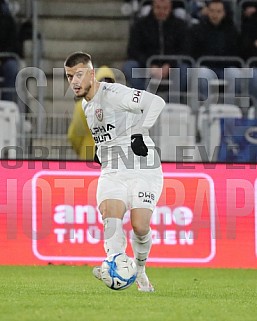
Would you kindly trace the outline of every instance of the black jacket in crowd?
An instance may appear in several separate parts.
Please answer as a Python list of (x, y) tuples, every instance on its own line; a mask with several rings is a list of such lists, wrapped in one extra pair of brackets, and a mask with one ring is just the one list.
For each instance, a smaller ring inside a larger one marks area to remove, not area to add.
[(139, 18), (131, 28), (127, 52), (128, 58), (140, 62), (142, 68), (146, 66), (147, 59), (153, 55), (158, 55), (162, 54), (169, 55), (177, 55), (186, 53), (186, 48), (187, 26), (184, 21), (171, 15), (166, 21), (160, 22), (155, 18), (152, 12), (148, 16)]
[[(244, 20), (242, 24), (241, 37), (242, 51), (242, 55), (245, 60), (246, 60), (251, 57), (256, 57), (257, 60), (257, 47), (253, 44), (257, 39), (257, 12), (250, 17)], [(253, 64), (256, 68), (257, 64), (257, 61)]]
[[(202, 20), (199, 24), (195, 25), (191, 28), (190, 39), (190, 50), (189, 54), (195, 59), (204, 56), (240, 56), (240, 49), (239, 34), (236, 28), (231, 20), (225, 18), (218, 26), (214, 25), (207, 19)], [(236, 65), (232, 62), (222, 63), (211, 63), (213, 62), (204, 65), (211, 67), (226, 67)]]
[(0, 10), (0, 52), (11, 52), (16, 53), (18, 48), (17, 43), (17, 28), (16, 23), (14, 19), (11, 15), (4, 13)]

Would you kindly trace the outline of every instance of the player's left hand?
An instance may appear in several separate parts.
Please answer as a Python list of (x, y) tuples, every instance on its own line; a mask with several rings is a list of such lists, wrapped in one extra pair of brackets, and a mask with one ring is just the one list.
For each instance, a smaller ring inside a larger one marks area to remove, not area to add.
[(99, 148), (95, 147), (95, 149), (94, 162), (95, 162), (101, 165), (101, 163), (99, 159), (97, 153), (97, 149)]
[(135, 155), (140, 156), (146, 157), (148, 154), (148, 149), (144, 142), (142, 134), (135, 134), (131, 136), (131, 147)]
[(94, 156), (94, 162), (95, 162), (101, 165), (101, 163), (96, 153)]

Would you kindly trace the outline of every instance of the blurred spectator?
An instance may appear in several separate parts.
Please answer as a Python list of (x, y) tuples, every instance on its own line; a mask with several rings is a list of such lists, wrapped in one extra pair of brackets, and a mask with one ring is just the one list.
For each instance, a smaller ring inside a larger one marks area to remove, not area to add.
[[(230, 15), (227, 14), (224, 4), (221, 0), (212, 0), (207, 3), (207, 13), (206, 18), (202, 19), (197, 25), (193, 25), (191, 29), (191, 35), (190, 39), (191, 45), (190, 54), (193, 58), (197, 59), (203, 56), (239, 56), (240, 52), (239, 48), (239, 34)], [(226, 68), (226, 75), (228, 82), (226, 85), (226, 93), (233, 95), (234, 93), (234, 78), (241, 78), (241, 72), (235, 62), (227, 60), (223, 62), (213, 61), (204, 62), (203, 68), (199, 68), (198, 75), (201, 78), (205, 78), (199, 80), (199, 88), (204, 100), (208, 98), (208, 85), (210, 81), (216, 78), (212, 71), (214, 71), (218, 79), (224, 79), (224, 68)], [(240, 84), (237, 80), (235, 87), (236, 93), (240, 93)]]
[[(17, 26), (15, 21), (9, 9), (8, 4), (5, 0), (0, 0), (0, 53), (17, 53)], [(0, 87), (3, 88), (2, 94), (0, 98), (3, 100), (16, 100), (15, 86), (15, 82), (18, 71), (18, 63), (16, 59), (11, 57), (0, 57), (0, 77), (2, 78), (0, 83)], [(14, 89), (11, 91), (7, 89)]]
[[(208, 14), (208, 3), (212, 0), (190, 0), (189, 2), (190, 12), (192, 20), (191, 22), (194, 23), (198, 23), (203, 19), (205, 19)], [(233, 20), (233, 12), (230, 0), (224, 0), (223, 4), (225, 9), (226, 14), (226, 18), (227, 20), (229, 19)]]
[(242, 15), (241, 20), (242, 18), (242, 23), (256, 13), (257, 13), (257, 2), (253, 1), (244, 1), (242, 5)]
[[(250, 67), (253, 67), (253, 78), (249, 78), (249, 91), (250, 95), (256, 99), (257, 99), (257, 97), (257, 11), (255, 7), (255, 10), (252, 14), (245, 16), (242, 22), (241, 35), (241, 45), (242, 55), (245, 60), (254, 57), (256, 58), (251, 64)], [(249, 8), (251, 7), (246, 7)]]
[[(146, 73), (140, 74), (140, 78), (132, 77), (132, 68), (145, 68), (148, 59), (154, 55), (178, 55), (186, 53), (187, 24), (182, 20), (175, 17), (172, 12), (172, 2), (169, 0), (153, 0), (153, 4), (152, 9), (147, 16), (139, 18), (135, 22), (131, 29), (130, 34), (127, 52), (128, 58), (124, 65), (123, 71), (126, 77), (128, 84), (132, 87), (140, 89), (144, 89), (146, 83), (145, 81)], [(182, 63), (178, 65), (169, 61), (163, 61), (157, 60), (152, 63), (150, 73), (151, 77), (166, 79), (169, 77), (169, 68), (180, 67), (181, 69), (181, 90), (184, 91), (186, 86), (186, 64)]]
[[(150, 12), (152, 8), (152, 4), (153, 0), (124, 0), (124, 2), (121, 7), (121, 13), (125, 16), (134, 16), (135, 19), (141, 17), (147, 16)], [(173, 0), (173, 13), (175, 16), (184, 20), (187, 18), (187, 14), (185, 6), (186, 6), (186, 1), (182, 0)]]
[[(80, 159), (89, 160), (93, 160), (95, 155), (94, 146), (94, 141), (90, 131), (87, 124), (86, 118), (84, 112), (82, 108), (82, 99), (80, 99), (75, 101), (75, 106), (72, 120), (68, 130), (68, 138), (71, 143), (73, 149), (79, 157)], [(115, 77), (113, 71), (109, 67), (105, 66), (101, 66), (101, 67), (97, 69), (96, 76), (97, 81), (103, 81), (111, 83), (115, 83)]]

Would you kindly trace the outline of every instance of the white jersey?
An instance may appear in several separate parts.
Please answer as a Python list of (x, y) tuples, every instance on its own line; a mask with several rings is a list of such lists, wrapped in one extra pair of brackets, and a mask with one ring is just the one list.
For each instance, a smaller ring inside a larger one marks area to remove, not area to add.
[[(154, 123), (165, 104), (163, 100), (159, 97), (142, 90), (137, 90), (120, 84), (101, 82), (98, 90), (93, 98), (88, 102), (83, 98), (82, 107), (87, 118), (87, 122), (97, 147), (97, 154), (102, 164), (102, 170), (109, 171), (114, 171), (126, 168), (141, 168), (142, 162), (147, 166), (154, 166), (158, 160), (158, 167), (160, 162), (154, 148), (154, 143), (148, 134), (148, 130)], [(147, 157), (140, 157), (135, 155), (131, 149), (131, 134), (143, 134), (145, 143), (149, 150)]]

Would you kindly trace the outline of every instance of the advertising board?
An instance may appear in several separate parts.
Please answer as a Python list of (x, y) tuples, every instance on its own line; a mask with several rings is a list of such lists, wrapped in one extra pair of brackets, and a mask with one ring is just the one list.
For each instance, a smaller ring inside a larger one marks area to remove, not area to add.
[[(161, 197), (153, 214), (151, 224), (153, 236), (153, 244), (149, 264), (153, 266), (188, 266), (257, 268), (257, 207), (256, 203), (257, 195), (256, 170), (255, 165), (239, 164), (163, 163), (164, 179), (164, 187)], [(25, 265), (40, 264), (96, 264), (104, 259), (102, 219), (96, 204), (96, 194), (97, 182), (100, 171), (98, 166), (92, 163), (80, 162), (34, 161), (7, 161), (1, 160), (0, 165), (1, 178), (0, 183), (1, 196), (0, 201), (0, 265), (19, 264)], [(124, 216), (124, 229), (129, 241), (131, 230), (129, 211)], [(128, 241), (128, 254), (132, 255), (131, 245)]]

